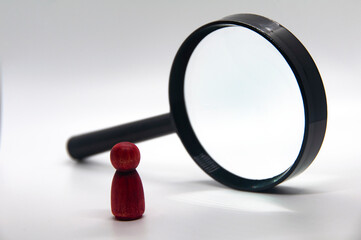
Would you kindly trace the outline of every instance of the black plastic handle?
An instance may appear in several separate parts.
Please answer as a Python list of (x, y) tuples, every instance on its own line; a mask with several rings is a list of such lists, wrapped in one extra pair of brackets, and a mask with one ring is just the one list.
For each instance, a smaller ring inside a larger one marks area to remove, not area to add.
[(172, 117), (170, 113), (165, 114), (145, 119), (97, 131), (76, 136), (73, 137), (68, 140), (67, 147), (69, 154), (75, 159), (82, 159), (89, 156), (109, 150), (116, 144), (119, 142), (126, 141), (135, 143), (147, 140), (169, 134), (174, 133), (175, 129)]

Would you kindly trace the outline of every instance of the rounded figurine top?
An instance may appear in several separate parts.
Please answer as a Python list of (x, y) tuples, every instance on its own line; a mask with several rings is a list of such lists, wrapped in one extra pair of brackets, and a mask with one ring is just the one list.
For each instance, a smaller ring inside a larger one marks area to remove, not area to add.
[(121, 142), (113, 146), (110, 153), (110, 159), (112, 164), (114, 168), (120, 171), (125, 172), (134, 170), (138, 165), (140, 161), (140, 152), (138, 148), (135, 144), (128, 142)]

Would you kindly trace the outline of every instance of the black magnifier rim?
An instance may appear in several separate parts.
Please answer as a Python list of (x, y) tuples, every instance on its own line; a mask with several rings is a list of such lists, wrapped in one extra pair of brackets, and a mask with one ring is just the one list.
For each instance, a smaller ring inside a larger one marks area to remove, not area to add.
[[(205, 25), (195, 31), (183, 42), (176, 55), (171, 69), (169, 85), (169, 93), (170, 109), (176, 129), (177, 133), (186, 149), (196, 163), (210, 176), (219, 182), (232, 188), (247, 191), (264, 191), (272, 188), (282, 182), (303, 172), (312, 162), (318, 153), (323, 141), (326, 129), (327, 119), (327, 104), (325, 92), (320, 74), (312, 58), (306, 49), (296, 37), (285, 28), (276, 22), (261, 16), (252, 14), (235, 14)], [(278, 175), (271, 178), (254, 180), (240, 177), (228, 171), (219, 165), (206, 151), (202, 146), (193, 130), (187, 114), (184, 96), (184, 84), (186, 68), (191, 55), (196, 47), (202, 39), (215, 30), (226, 27), (234, 27), (239, 26), (248, 28), (261, 35), (276, 47), (286, 60), (291, 68), (297, 80), (301, 93), (304, 107), (305, 123), (304, 138), (298, 156), (293, 165), (283, 172)]]

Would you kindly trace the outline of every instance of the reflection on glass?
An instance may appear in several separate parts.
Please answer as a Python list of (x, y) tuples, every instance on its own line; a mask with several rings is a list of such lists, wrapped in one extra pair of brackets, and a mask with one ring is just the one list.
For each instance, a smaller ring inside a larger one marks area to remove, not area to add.
[(194, 51), (189, 61), (186, 72), (184, 90), (186, 106), (190, 121), (197, 137), (210, 156), (223, 167), (234, 174), (251, 179), (259, 179), (272, 177), (289, 168), (297, 158), (303, 139), (305, 121), (302, 97), (295, 77), (289, 65), (279, 51), (267, 40), (257, 33), (243, 27), (226, 27), (213, 32), (203, 39)]

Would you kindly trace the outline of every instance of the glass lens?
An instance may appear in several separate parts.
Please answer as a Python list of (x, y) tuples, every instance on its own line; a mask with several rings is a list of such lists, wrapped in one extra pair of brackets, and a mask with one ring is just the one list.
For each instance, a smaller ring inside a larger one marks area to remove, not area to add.
[(222, 28), (211, 33), (202, 40), (194, 51), (187, 66), (184, 87), (185, 102), (188, 115), (193, 129), (202, 146), (213, 159), (224, 168), (233, 173), (242, 177), (252, 179), (260, 179), (269, 178), (279, 174), (291, 166), (297, 158), (303, 139), (305, 121), (303, 103), (299, 87), (292, 70), (283, 56), (269, 41), (259, 34), (247, 28), (237, 26)]

